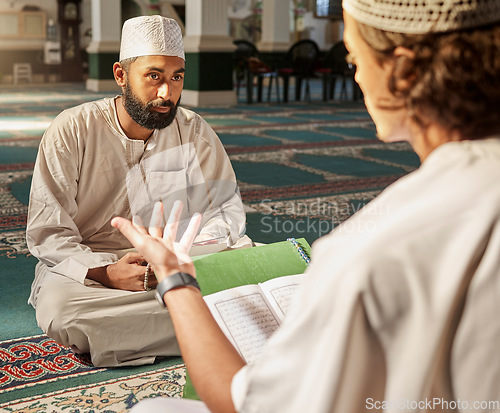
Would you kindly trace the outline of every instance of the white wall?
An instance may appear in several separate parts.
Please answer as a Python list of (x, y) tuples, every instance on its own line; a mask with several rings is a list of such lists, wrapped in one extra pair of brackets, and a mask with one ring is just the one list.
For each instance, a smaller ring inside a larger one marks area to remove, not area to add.
[(329, 50), (333, 44), (342, 39), (343, 33), (343, 21), (335, 21), (323, 18), (315, 18), (313, 12), (307, 12), (304, 17), (304, 22), (305, 30), (307, 33), (307, 37), (313, 39), (317, 43), (321, 50)]

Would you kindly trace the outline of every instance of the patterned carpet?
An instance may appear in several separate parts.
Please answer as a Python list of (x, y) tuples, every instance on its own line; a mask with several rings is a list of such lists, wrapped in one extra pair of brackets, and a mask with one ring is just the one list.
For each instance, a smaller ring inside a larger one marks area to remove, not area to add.
[[(247, 211), (247, 233), (253, 240), (266, 243), (285, 240), (290, 237), (304, 238), (310, 243), (330, 231), (375, 197), (389, 184), (418, 167), (420, 161), (405, 143), (383, 144), (376, 139), (374, 126), (362, 102), (342, 101), (321, 102), (321, 84), (312, 82), (312, 102), (267, 103), (246, 105), (242, 90), (237, 106), (195, 108), (215, 129), (226, 148), (234, 167)], [(127, 369), (96, 369), (86, 361), (48, 339), (37, 327), (33, 309), (26, 304), (36, 261), (27, 250), (24, 234), (30, 181), (40, 137), (53, 118), (65, 108), (110, 95), (87, 92), (81, 84), (60, 84), (56, 86), (0, 87), (0, 269), (0, 299), (4, 302), (0, 332), (0, 412), (114, 412), (125, 411), (142, 398), (158, 394), (181, 397), (185, 374), (181, 358), (163, 359), (154, 365)]]
[(0, 397), (0, 412), (34, 412), (119, 412), (126, 411), (143, 398), (160, 396), (181, 397), (185, 379), (185, 370), (181, 360), (163, 360), (151, 366), (129, 369), (114, 369), (94, 368), (89, 360), (77, 355), (43, 335), (0, 342), (0, 358), (3, 362), (0, 377), (1, 392)]
[(125, 378), (108, 380), (93, 384), (83, 385), (68, 389), (48, 393), (41, 396), (36, 396), (13, 402), (0, 411), (22, 413), (69, 412), (73, 413), (86, 412), (98, 413), (121, 412), (126, 412), (141, 399), (152, 397), (182, 397), (182, 387), (185, 381), (185, 372), (182, 366), (177, 367), (158, 368), (153, 372), (131, 374)]

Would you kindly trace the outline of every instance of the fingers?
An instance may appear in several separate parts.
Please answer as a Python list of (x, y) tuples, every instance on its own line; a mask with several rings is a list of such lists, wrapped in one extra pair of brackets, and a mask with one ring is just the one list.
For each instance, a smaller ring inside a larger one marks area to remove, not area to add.
[(140, 249), (137, 247), (141, 244), (142, 236), (139, 231), (141, 229), (136, 227), (130, 221), (124, 218), (116, 217), (111, 220), (111, 225), (119, 230), (131, 243), (135, 248)]
[(146, 234), (147, 232), (145, 228), (142, 220), (140, 216), (136, 215), (134, 215), (132, 219), (132, 223), (133, 225), (137, 230), (139, 232), (143, 234)]
[(177, 200), (179, 201), (175, 201), (169, 216), (168, 221), (165, 227), (164, 236), (165, 239), (170, 238), (175, 243), (180, 218), (183, 207), (182, 201)]
[(166, 236), (164, 235), (163, 239), (163, 243), (170, 251), (174, 251), (174, 241), (170, 236)]
[(129, 252), (119, 259), (122, 261), (131, 264), (135, 263), (139, 266), (142, 266), (143, 261), (144, 263), (144, 259), (143, 257), (140, 253), (136, 252)]
[(184, 233), (180, 241), (180, 245), (187, 251), (190, 249), (198, 232), (199, 227), (201, 223), (202, 216), (198, 213), (195, 213), (190, 220), (188, 227)]
[(162, 237), (163, 233), (163, 206), (162, 202), (156, 202), (154, 206), (149, 228), (149, 234), (155, 237)]
[[(143, 250), (147, 246), (153, 248), (153, 244), (160, 248), (162, 243), (171, 253), (175, 251), (179, 263), (183, 264), (191, 261), (188, 253), (198, 232), (202, 217), (199, 213), (194, 214), (189, 222), (188, 226), (179, 243), (176, 243), (177, 232), (183, 206), (181, 201), (176, 201), (173, 206), (164, 232), (162, 242), (158, 244), (155, 244), (162, 235), (163, 207), (162, 202), (157, 202), (154, 207), (150, 225), (149, 232), (145, 229), (142, 221), (139, 216), (133, 216), (133, 223), (126, 219), (118, 217), (114, 218), (111, 223), (113, 227), (117, 228), (131, 243), (135, 248), (143, 253), (146, 259), (153, 257)], [(153, 264), (153, 260), (149, 259), (147, 260)]]

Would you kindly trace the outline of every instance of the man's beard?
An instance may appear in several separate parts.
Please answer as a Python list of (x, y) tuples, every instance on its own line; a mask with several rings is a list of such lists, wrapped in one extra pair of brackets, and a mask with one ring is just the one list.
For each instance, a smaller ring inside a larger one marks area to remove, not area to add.
[[(149, 130), (158, 129), (162, 129), (170, 125), (174, 120), (180, 100), (175, 104), (170, 100), (150, 101), (145, 104), (136, 96), (127, 83), (124, 89), (123, 94), (124, 108), (132, 119), (141, 126)], [(151, 110), (152, 107), (168, 107), (171, 109), (166, 113), (162, 113)]]

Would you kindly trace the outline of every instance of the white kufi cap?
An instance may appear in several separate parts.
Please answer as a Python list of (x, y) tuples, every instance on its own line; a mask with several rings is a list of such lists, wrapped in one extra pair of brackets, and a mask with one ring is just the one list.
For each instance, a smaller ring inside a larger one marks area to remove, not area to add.
[(384, 30), (398, 33), (417, 34), (445, 32), (474, 28), (498, 22), (500, 21), (500, 0), (343, 0), (343, 8), (358, 21), (369, 26)]
[(174, 56), (179, 57), (185, 60), (182, 33), (178, 23), (173, 19), (157, 15), (145, 16), (135, 17), (127, 20), (123, 25), (119, 61), (130, 58), (140, 56), (155, 55)]

